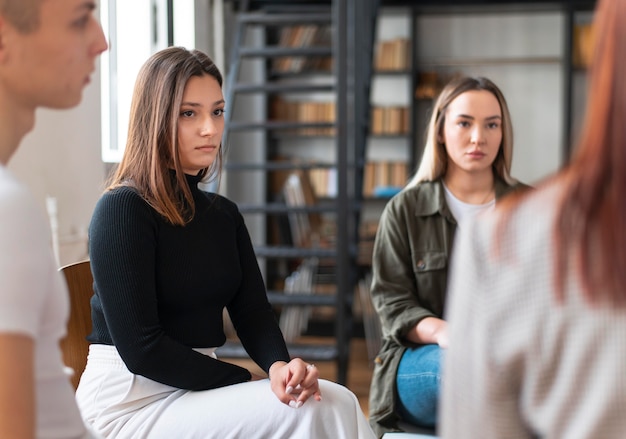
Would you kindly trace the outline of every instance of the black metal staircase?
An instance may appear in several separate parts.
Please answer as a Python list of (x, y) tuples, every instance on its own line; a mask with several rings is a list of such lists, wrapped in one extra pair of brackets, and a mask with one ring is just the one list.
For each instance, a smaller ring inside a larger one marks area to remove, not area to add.
[[(335, 316), (333, 342), (326, 345), (310, 344), (289, 344), (290, 354), (311, 361), (337, 361), (338, 383), (346, 384), (349, 348), (352, 326), (352, 299), (358, 280), (357, 252), (366, 138), (369, 124), (371, 70), (378, 0), (288, 1), (242, 1), (238, 2), (239, 9), (230, 48), (231, 56), (225, 83), (226, 127), (223, 138), (226, 153), (225, 168), (227, 179), (226, 195), (237, 202), (246, 219), (261, 215), (266, 228), (288, 215), (330, 215), (334, 220), (335, 234), (332, 245), (303, 247), (266, 238), (255, 246), (256, 254), (265, 269), (269, 302), (281, 309), (288, 306), (333, 307)], [(278, 197), (270, 181), (276, 175), (293, 171), (306, 172), (315, 169), (332, 169), (336, 176), (335, 196), (298, 206), (291, 205)], [(280, 274), (280, 270), (292, 266), (294, 261), (315, 257), (333, 267), (332, 294), (313, 294), (297, 291), (287, 295), (275, 285), (269, 273)], [(272, 119), (269, 107), (275, 96), (313, 96), (317, 94), (332, 95), (335, 108), (335, 120), (313, 121), (289, 121)], [(304, 137), (329, 142), (334, 156), (329, 160), (287, 160), (279, 156), (300, 140), (297, 134), (307, 129), (324, 129), (326, 134)], [(332, 37), (327, 45), (308, 45), (304, 47), (292, 47), (278, 44), (280, 29), (299, 25), (329, 26)], [(285, 57), (301, 57), (305, 60), (332, 56), (332, 68), (329, 72), (307, 71), (281, 73), (273, 70), (274, 60)], [(228, 190), (246, 173), (255, 175), (266, 188), (263, 199), (252, 202), (238, 198)], [(242, 357), (246, 354), (238, 344), (230, 343), (218, 350), (220, 357)], [(257, 96), (261, 110), (244, 112), (239, 100), (241, 96)], [(260, 80), (241, 79), (250, 73), (244, 63), (252, 59), (258, 60)], [(237, 133), (256, 133), (254, 141), (240, 141)], [(256, 30), (254, 38), (249, 35), (251, 30)]]

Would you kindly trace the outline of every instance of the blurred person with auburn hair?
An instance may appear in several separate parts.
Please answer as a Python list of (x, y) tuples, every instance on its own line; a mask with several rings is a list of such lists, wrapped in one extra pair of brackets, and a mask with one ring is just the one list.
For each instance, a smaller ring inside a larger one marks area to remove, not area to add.
[(494, 214), (480, 217), (460, 234), (452, 264), (448, 311), (450, 345), (445, 359), (440, 433), (443, 438), (623, 438), (626, 431), (626, 59), (626, 0), (599, 0), (593, 22), (596, 42), (590, 73), (587, 112), (582, 132), (572, 162), (553, 177), (546, 180), (537, 191), (507, 200)]

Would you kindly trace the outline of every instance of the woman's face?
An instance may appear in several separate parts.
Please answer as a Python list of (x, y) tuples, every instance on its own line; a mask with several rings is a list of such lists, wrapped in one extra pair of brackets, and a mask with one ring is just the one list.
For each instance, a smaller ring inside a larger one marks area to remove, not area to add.
[(479, 173), (491, 170), (491, 166), (497, 156), (502, 140), (502, 112), (497, 98), (490, 92), (483, 90), (472, 90), (463, 93), (456, 97), (448, 106), (445, 116), (442, 141), (445, 145), (448, 158), (448, 171), (460, 171), (468, 173)]
[(200, 170), (210, 167), (218, 155), (224, 126), (224, 100), (221, 88), (217, 80), (208, 74), (200, 76), (192, 76), (188, 81), (185, 87), (178, 118), (178, 138), (179, 156), (182, 168), (185, 173), (191, 175), (197, 175)]

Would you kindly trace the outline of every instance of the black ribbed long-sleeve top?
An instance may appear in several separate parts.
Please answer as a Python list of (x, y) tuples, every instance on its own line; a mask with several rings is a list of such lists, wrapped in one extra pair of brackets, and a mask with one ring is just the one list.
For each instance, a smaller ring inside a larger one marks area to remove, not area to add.
[(251, 380), (251, 374), (245, 369), (196, 352), (193, 348), (220, 347), (226, 339), (223, 329), (223, 308), (227, 308), (239, 337), (251, 358), (266, 372), (275, 361), (289, 361), (289, 355), (275, 316), (267, 299), (265, 287), (245, 223), (236, 205), (222, 196), (202, 191), (198, 188), (199, 178), (187, 176), (196, 206), (195, 217), (185, 226), (171, 225), (159, 214), (131, 187), (122, 187), (105, 193), (97, 203), (89, 228), (89, 248), (95, 293), (91, 300), (93, 331), (87, 338), (92, 343), (115, 345), (121, 357), (131, 372), (174, 387), (195, 390), (214, 388)]

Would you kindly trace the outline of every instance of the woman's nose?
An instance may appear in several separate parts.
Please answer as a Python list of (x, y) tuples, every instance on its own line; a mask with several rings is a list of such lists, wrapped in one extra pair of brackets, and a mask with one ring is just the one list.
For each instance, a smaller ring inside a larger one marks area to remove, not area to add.
[(203, 136), (211, 136), (215, 134), (216, 132), (216, 126), (215, 124), (210, 117), (206, 117), (202, 122), (200, 133)]
[(475, 126), (471, 134), (471, 142), (477, 144), (481, 144), (483, 143), (485, 139), (484, 130), (479, 126)]

